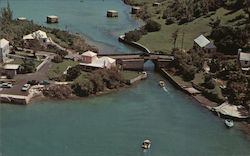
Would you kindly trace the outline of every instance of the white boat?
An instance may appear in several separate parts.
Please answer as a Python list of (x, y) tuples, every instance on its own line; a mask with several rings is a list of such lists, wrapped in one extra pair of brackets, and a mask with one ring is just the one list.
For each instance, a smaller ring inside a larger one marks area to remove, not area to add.
[(227, 119), (225, 121), (225, 125), (229, 128), (233, 127), (234, 125), (234, 124), (233, 120)]
[(162, 80), (160, 80), (159, 83), (160, 86), (163, 87), (165, 86), (165, 82)]
[(150, 149), (151, 145), (151, 141), (147, 139), (145, 140), (144, 140), (141, 147), (144, 149)]

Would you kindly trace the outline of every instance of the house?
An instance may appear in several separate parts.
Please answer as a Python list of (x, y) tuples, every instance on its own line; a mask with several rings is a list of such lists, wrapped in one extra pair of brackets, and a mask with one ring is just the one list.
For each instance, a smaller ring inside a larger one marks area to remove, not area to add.
[(203, 51), (207, 53), (211, 53), (216, 52), (216, 48), (217, 49), (213, 42), (209, 41), (205, 36), (201, 35), (200, 36), (195, 39), (194, 38), (194, 43), (193, 48), (198, 51)]
[(245, 71), (249, 71), (250, 69), (250, 53), (242, 52), (241, 49), (239, 49), (238, 54), (238, 59), (242, 70)]
[(84, 52), (81, 56), (82, 56), (81, 62), (83, 63), (80, 63), (81, 66), (83, 70), (87, 71), (91, 71), (97, 69), (102, 69), (106, 68), (109, 69), (116, 66), (116, 60), (109, 57), (102, 57), (98, 58), (96, 53), (95, 53), (91, 51), (86, 51), (88, 52)]
[(47, 36), (46, 32), (39, 30), (35, 32), (34, 32), (31, 34), (30, 34), (23, 36), (23, 40), (27, 40), (26, 41), (37, 39), (36, 40), (40, 41), (40, 43), (49, 43), (50, 41), (50, 40)]
[(7, 59), (7, 54), (9, 54), (10, 50), (9, 41), (8, 41), (5, 39), (1, 39), (0, 42), (0, 63), (5, 63)]
[(16, 64), (6, 64), (4, 67), (5, 73), (8, 79), (9, 78), (14, 78), (15, 75), (17, 75), (20, 65)]

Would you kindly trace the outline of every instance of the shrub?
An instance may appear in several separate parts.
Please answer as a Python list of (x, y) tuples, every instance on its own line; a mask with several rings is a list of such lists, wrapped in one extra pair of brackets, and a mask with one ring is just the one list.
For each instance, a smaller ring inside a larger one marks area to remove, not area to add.
[(55, 85), (51, 86), (43, 90), (43, 94), (46, 96), (53, 98), (61, 99), (65, 99), (69, 97), (70, 97), (70, 96), (72, 93), (72, 88), (71, 90), (70, 86), (66, 85)]
[(166, 19), (165, 24), (168, 25), (175, 23), (176, 19), (173, 17), (169, 17), (167, 18)]
[(72, 67), (68, 69), (67, 73), (66, 78), (67, 81), (71, 81), (77, 78), (81, 73), (81, 69), (80, 65), (78, 65), (73, 67)]
[(125, 40), (130, 42), (134, 41), (134, 42), (138, 41), (141, 37), (142, 36), (142, 32), (138, 30), (133, 30), (135, 31), (130, 31), (126, 33), (125, 34), (125, 39), (124, 37)]
[(157, 22), (152, 20), (148, 20), (145, 26), (145, 29), (149, 32), (155, 32), (160, 30), (161, 28), (161, 24), (160, 24)]
[(53, 59), (52, 58), (52, 62), (56, 63), (60, 63), (63, 62), (62, 56), (58, 55), (55, 55)]

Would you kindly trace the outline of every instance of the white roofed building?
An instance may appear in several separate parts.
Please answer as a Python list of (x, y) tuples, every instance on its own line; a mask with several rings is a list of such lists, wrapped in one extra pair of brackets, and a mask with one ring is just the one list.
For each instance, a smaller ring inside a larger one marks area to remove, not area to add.
[(102, 57), (98, 58), (96, 53), (95, 53), (91, 51), (86, 51), (88, 52), (84, 52), (81, 56), (82, 56), (82, 59), (80, 64), (83, 68), (83, 70), (87, 71), (91, 71), (96, 69), (100, 69), (107, 68), (109, 69), (116, 66), (116, 60), (109, 57)]
[(193, 48), (198, 51), (203, 51), (208, 53), (215, 52), (216, 52), (216, 46), (212, 43), (214, 42), (209, 41), (204, 35), (200, 35), (200, 36), (195, 39), (194, 38), (194, 43)]
[(5, 63), (8, 58), (7, 59), (7, 54), (9, 54), (10, 50), (9, 41), (8, 41), (5, 39), (1, 39), (0, 42), (0, 63)]
[(243, 71), (249, 71), (250, 69), (250, 53), (245, 52), (241, 52), (241, 49), (239, 49), (238, 53), (238, 57), (241, 68)]
[(31, 34), (30, 34), (23, 36), (23, 40), (32, 40), (36, 39), (43, 43), (48, 43), (49, 41), (48, 37), (47, 36), (46, 32), (39, 30), (35, 32), (34, 32)]
[(8, 78), (13, 78), (16, 74), (17, 76), (17, 73), (19, 69), (20, 65), (16, 64), (6, 64), (4, 67), (5, 73)]

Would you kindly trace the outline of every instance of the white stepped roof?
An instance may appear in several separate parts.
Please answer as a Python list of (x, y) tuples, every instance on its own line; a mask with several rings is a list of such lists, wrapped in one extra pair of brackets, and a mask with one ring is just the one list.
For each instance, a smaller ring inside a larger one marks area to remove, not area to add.
[(99, 60), (106, 63), (110, 63), (111, 64), (115, 62), (116, 60), (109, 57), (102, 57), (100, 58), (99, 59)]
[(34, 38), (39, 39), (47, 39), (48, 38), (46, 32), (39, 30), (35, 32), (34, 32), (31, 34), (26, 35), (24, 36), (23, 37), (24, 40), (29, 39), (36, 39)]
[(85, 56), (93, 57), (98, 55), (94, 52), (90, 51), (87, 51), (83, 53), (80, 55)]
[(0, 40), (0, 48), (2, 48), (6, 46), (8, 43), (9, 45), (9, 41), (7, 41), (7, 40), (3, 38), (3, 39)]
[(18, 69), (20, 65), (16, 64), (6, 64), (4, 67), (4, 69), (9, 70), (14, 70)]
[(250, 53), (248, 53), (240, 52), (239, 60), (240, 59), (242, 61), (250, 61)]
[(205, 36), (201, 35), (195, 39), (194, 42), (200, 46), (202, 48), (209, 44), (210, 42)]

